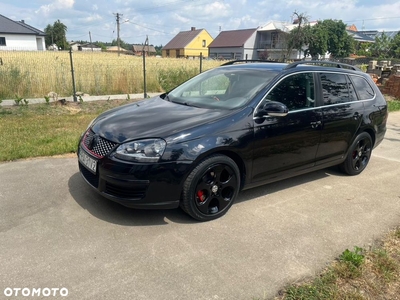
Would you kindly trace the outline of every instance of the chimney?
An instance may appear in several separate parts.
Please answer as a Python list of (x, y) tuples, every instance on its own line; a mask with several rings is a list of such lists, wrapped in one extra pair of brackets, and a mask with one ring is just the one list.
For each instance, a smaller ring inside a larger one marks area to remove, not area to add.
[(24, 20), (21, 20), (21, 23), (25, 23)]
[(191, 31), (195, 31), (196, 29), (196, 27), (191, 27)]

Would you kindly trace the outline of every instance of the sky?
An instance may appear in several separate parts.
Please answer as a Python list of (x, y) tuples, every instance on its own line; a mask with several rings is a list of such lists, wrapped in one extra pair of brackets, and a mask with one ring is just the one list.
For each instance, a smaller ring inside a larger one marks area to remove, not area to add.
[(355, 24), (359, 30), (372, 30), (387, 31), (400, 30), (400, 0), (347, 0), (343, 1), (317, 0), (218, 0), (107, 0), (0, 0), (0, 14), (16, 21), (24, 20), (27, 24), (41, 30), (58, 20), (67, 26), (67, 41), (90, 40), (94, 41), (110, 42), (117, 37), (117, 27), (116, 14), (120, 14), (120, 37), (125, 43), (140, 44), (145, 42), (147, 37), (150, 44), (157, 46), (167, 44), (179, 31), (187, 31), (194, 27), (198, 29), (206, 29), (214, 39), (220, 31), (255, 28), (264, 25), (271, 21), (283, 21), (292, 22), (294, 12), (307, 16), (309, 21), (314, 21), (328, 19), (341, 20), (348, 25)]

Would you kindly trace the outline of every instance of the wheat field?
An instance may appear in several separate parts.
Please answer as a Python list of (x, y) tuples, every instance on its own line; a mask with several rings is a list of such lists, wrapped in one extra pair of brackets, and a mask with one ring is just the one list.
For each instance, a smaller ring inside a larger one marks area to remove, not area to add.
[[(63, 97), (71, 96), (73, 92), (71, 61), (70, 53), (66, 51), (42, 51), (38, 52), (20, 51), (0, 51), (0, 100), (20, 98), (41, 98), (53, 92)], [(78, 51), (72, 53), (76, 90), (91, 95), (143, 93), (144, 89), (143, 58), (131, 55), (120, 55), (116, 53), (96, 52), (84, 52)], [(200, 72), (200, 60), (146, 57), (146, 86), (148, 92), (160, 92), (168, 90)], [(219, 66), (222, 62), (210, 60), (202, 60), (202, 71)]]

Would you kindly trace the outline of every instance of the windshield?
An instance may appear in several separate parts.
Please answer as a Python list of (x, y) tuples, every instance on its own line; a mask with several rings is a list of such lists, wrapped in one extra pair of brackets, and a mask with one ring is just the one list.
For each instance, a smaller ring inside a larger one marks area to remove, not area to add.
[(254, 69), (216, 68), (198, 75), (179, 86), (173, 90), (168, 94), (168, 100), (177, 103), (185, 105), (206, 108), (234, 109), (244, 105), (250, 101), (277, 73), (271, 71)]

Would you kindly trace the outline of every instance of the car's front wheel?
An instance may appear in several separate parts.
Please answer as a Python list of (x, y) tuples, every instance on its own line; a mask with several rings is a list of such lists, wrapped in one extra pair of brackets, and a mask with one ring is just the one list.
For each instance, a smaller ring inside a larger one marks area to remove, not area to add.
[(351, 146), (345, 161), (339, 166), (341, 170), (349, 175), (357, 175), (361, 173), (366, 167), (370, 159), (372, 151), (372, 141), (371, 137), (368, 133), (364, 132), (358, 135)]
[(215, 219), (220, 217), (226, 213), (232, 205), (239, 192), (240, 182), (240, 174), (239, 169), (234, 161), (230, 158), (224, 155), (212, 155), (199, 163), (188, 176), (184, 184), (181, 206), (190, 216), (200, 221), (206, 221)]

